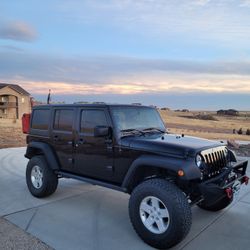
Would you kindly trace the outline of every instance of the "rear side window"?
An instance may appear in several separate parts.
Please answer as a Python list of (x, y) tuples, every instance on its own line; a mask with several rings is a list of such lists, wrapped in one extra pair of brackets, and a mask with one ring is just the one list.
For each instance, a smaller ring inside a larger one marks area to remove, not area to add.
[(50, 110), (48, 109), (36, 109), (38, 110), (33, 110), (32, 115), (32, 123), (31, 128), (34, 129), (44, 130), (48, 130), (50, 117)]
[(60, 109), (62, 110), (56, 110), (55, 112), (54, 123), (53, 128), (56, 130), (68, 131), (72, 131), (73, 122), (73, 118), (74, 112), (73, 110), (64, 109), (66, 110)]
[(103, 110), (82, 110), (81, 115), (81, 132), (85, 133), (89, 133), (93, 134), (94, 132), (94, 128), (97, 126), (108, 126), (107, 121), (105, 113)]

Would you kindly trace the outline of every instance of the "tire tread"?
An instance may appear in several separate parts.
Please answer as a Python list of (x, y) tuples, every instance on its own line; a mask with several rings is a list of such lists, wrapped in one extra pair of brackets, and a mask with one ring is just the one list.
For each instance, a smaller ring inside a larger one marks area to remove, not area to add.
[[(50, 169), (44, 156), (40, 155), (39, 156), (35, 156), (31, 158), (27, 165), (26, 172), (26, 181), (28, 188), (32, 195), (39, 198), (46, 197), (52, 194), (56, 191), (58, 184), (58, 179), (52, 169)], [(44, 178), (47, 178), (45, 179), (44, 180), (45, 186), (40, 189), (35, 189), (32, 184), (30, 178), (30, 174), (32, 169), (35, 164), (39, 165), (43, 170)]]
[[(145, 181), (137, 186), (132, 192), (129, 204), (130, 219), (134, 229), (137, 233), (142, 239), (143, 241), (152, 246), (161, 249), (165, 249), (173, 246), (179, 243), (188, 233), (191, 227), (192, 221), (192, 215), (191, 211), (190, 206), (185, 196), (180, 189), (170, 182), (163, 179), (156, 178)], [(181, 223), (179, 222), (180, 226), (176, 230), (176, 232), (163, 239), (158, 239), (161, 237), (153, 237), (149, 238), (145, 235), (136, 222), (134, 216), (137, 216), (133, 212), (133, 207), (136, 200), (139, 195), (144, 192), (148, 192), (151, 189), (157, 190), (162, 195), (167, 194), (170, 198), (175, 207), (174, 213), (181, 217)]]

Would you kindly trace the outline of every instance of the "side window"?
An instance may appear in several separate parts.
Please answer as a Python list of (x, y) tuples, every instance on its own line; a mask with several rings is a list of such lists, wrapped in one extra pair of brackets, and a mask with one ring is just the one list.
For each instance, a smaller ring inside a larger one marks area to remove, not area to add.
[(68, 131), (72, 131), (73, 122), (73, 118), (74, 112), (73, 110), (63, 109), (59, 109), (55, 111), (55, 114), (53, 128), (56, 130)]
[(82, 110), (81, 115), (81, 126), (80, 128), (82, 133), (87, 133), (94, 134), (94, 128), (97, 126), (106, 126), (108, 125), (105, 113), (103, 110)]
[(50, 110), (48, 109), (35, 109), (37, 110), (33, 110), (32, 115), (32, 121), (31, 128), (34, 129), (44, 130), (48, 130), (50, 117)]

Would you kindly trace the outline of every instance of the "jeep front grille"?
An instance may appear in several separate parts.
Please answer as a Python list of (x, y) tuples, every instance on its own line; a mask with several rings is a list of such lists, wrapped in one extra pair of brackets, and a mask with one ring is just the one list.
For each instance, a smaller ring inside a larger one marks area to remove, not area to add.
[(211, 177), (216, 175), (220, 173), (223, 168), (227, 166), (228, 162), (228, 160), (226, 154), (227, 150), (225, 146), (221, 146), (223, 147), (218, 147), (202, 151), (201, 154), (205, 163), (205, 166), (204, 173), (207, 177)]

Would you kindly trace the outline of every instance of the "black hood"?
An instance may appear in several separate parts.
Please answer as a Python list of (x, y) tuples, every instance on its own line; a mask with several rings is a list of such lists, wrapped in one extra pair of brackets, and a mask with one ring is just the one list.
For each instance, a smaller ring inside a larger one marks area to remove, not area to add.
[(122, 138), (121, 141), (122, 146), (129, 147), (136, 150), (144, 151), (161, 154), (168, 154), (181, 157), (193, 156), (197, 153), (205, 149), (226, 145), (220, 142), (195, 137), (187, 136), (183, 136), (171, 134), (162, 134), (156, 133), (158, 134), (147, 134), (144, 136), (130, 136)]

